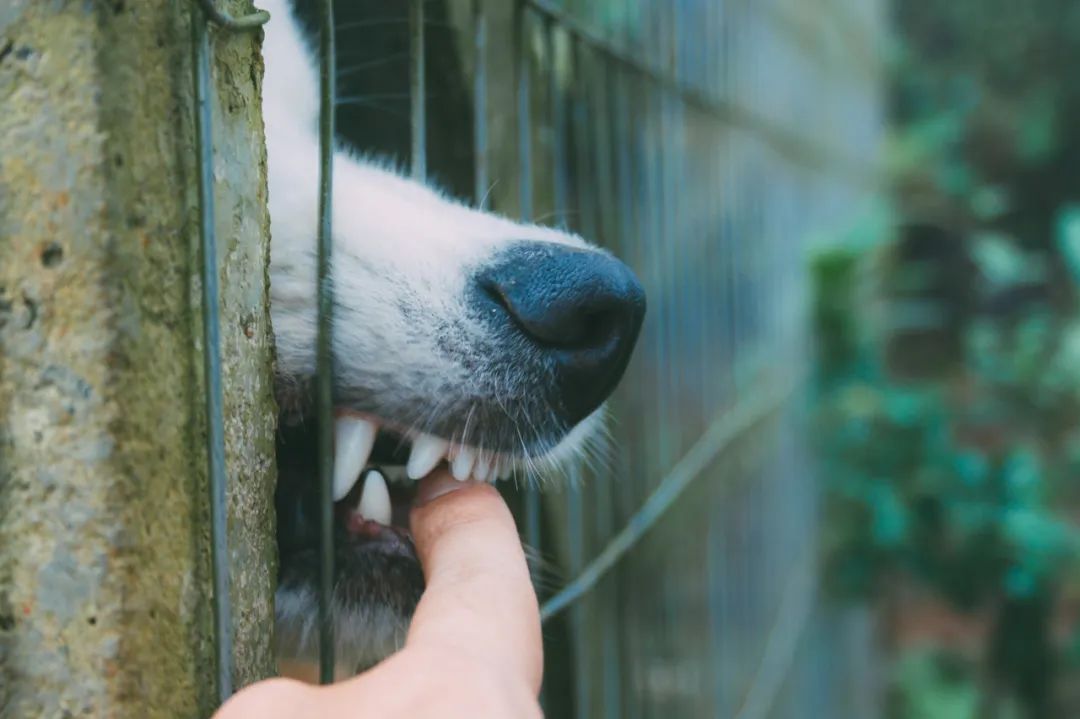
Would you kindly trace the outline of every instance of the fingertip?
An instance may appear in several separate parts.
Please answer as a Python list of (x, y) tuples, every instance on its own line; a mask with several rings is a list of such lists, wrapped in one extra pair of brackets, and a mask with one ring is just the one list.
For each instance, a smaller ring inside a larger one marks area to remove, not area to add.
[(313, 688), (305, 683), (289, 678), (272, 678), (246, 687), (228, 699), (214, 715), (214, 719), (246, 719), (250, 717), (272, 717), (279, 719), (304, 716), (313, 695)]
[(422, 480), (411, 512), (410, 527), (418, 553), (427, 571), (432, 551), (456, 530), (493, 532), (503, 537), (496, 546), (506, 543), (505, 549), (512, 551), (521, 551), (513, 518), (501, 495), (489, 483), (472, 481), (458, 482), (447, 472), (438, 471)]
[(465, 489), (471, 489), (477, 486), (488, 486), (487, 484), (473, 480), (458, 481), (446, 466), (441, 466), (419, 481), (417, 492), (413, 503), (413, 507), (422, 507), (445, 495)]

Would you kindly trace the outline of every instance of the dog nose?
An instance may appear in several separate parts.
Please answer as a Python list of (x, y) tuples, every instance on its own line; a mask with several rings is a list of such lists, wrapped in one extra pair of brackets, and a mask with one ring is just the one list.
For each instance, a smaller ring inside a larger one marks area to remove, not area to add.
[(570, 422), (576, 423), (595, 410), (612, 391), (624, 372), (641, 327), (646, 307), (645, 293), (636, 277), (626, 265), (604, 252), (549, 243), (533, 242), (517, 245), (501, 253), (497, 262), (480, 273), (478, 280), (481, 288), (490, 300), (501, 306), (512, 325), (551, 360), (555, 369), (563, 406)]

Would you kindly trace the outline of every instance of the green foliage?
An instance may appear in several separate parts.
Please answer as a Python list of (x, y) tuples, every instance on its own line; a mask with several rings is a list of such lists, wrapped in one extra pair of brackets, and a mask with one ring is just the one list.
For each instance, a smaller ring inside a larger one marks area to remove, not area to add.
[[(1006, 319), (977, 316), (962, 324), (962, 354), (955, 370), (933, 378), (910, 378), (890, 370), (887, 360), (888, 325), (867, 321), (856, 287), (870, 255), (862, 251), (836, 249), (818, 254), (813, 267), (817, 291), (818, 391), (815, 427), (827, 487), (826, 558), (828, 587), (844, 597), (873, 598), (890, 587), (898, 573), (934, 590), (958, 611), (974, 611), (1012, 602), (1050, 608), (1054, 594), (1075, 575), (1080, 536), (1065, 512), (1077, 501), (1080, 467), (1080, 314), (1040, 309)], [(995, 629), (1004, 652), (996, 672), (1012, 672), (1016, 667), (1045, 665), (1050, 644), (1045, 628), (1032, 631), (1003, 613)], [(960, 688), (914, 683), (921, 688), (906, 700), (934, 711), (915, 709), (901, 716), (974, 716)], [(986, 287), (1008, 284), (1034, 271), (1021, 253), (1007, 252), (992, 260), (1001, 270)]]
[(942, 652), (933, 650), (911, 651), (898, 659), (891, 673), (891, 686), (893, 698), (888, 715), (891, 719), (977, 719), (980, 697), (976, 684), (975, 672), (961, 660)]
[(1073, 649), (1056, 654), (1050, 629), (1057, 601), (1076, 580), (1080, 538), (1070, 519), (1080, 506), (1080, 257), (1080, 85), (1080, 4), (1072, 0), (900, 0), (892, 4), (897, 51), (890, 56), (890, 132), (885, 152), (890, 228), (871, 221), (819, 251), (811, 261), (817, 345), (815, 430), (827, 489), (826, 560), (828, 585), (841, 595), (872, 599), (895, 585), (896, 577), (917, 582), (948, 601), (955, 610), (991, 615), (991, 636), (971, 682), (943, 681), (938, 660), (928, 656), (900, 667), (898, 685), (908, 704), (903, 717), (977, 717), (979, 687), (997, 686), (1030, 717), (1076, 715), (1080, 710), (1055, 711), (1051, 697), (1056, 665), (1067, 660), (1080, 669), (1080, 630)]
[(822, 390), (816, 424), (833, 504), (830, 525), (833, 536), (831, 562), (840, 591), (871, 594), (882, 576), (900, 569), (913, 573), (964, 608), (1001, 592), (1011, 595), (1048, 582), (1074, 558), (1080, 537), (1060, 515), (1060, 500), (1071, 494), (1069, 486), (1078, 469), (1080, 390), (1080, 319), (1036, 313), (1015, 323), (972, 321), (966, 329), (962, 373), (942, 380), (914, 382), (890, 377), (881, 363), (873, 337), (859, 345), (858, 305), (849, 302), (846, 313), (839, 298), (849, 297), (857, 261), (837, 250), (815, 264), (815, 275), (830, 288), (818, 294), (826, 308), (818, 312)]
[(1072, 281), (1080, 286), (1080, 204), (1070, 204), (1062, 207), (1057, 220), (1057, 247), (1063, 258), (1071, 275)]

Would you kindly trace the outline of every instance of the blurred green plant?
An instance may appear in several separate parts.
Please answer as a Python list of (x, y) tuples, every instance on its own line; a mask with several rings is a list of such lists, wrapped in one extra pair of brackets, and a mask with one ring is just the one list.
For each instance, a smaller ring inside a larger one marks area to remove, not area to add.
[(907, 697), (896, 717), (1001, 716), (1009, 703), (1030, 719), (1076, 715), (1080, 708), (1055, 706), (1055, 681), (1065, 669), (1080, 669), (1080, 633), (1070, 643), (1058, 641), (1053, 631), (1064, 597), (1075, 595), (1080, 536), (1073, 520), (1080, 515), (1080, 251), (1080, 86), (1080, 4), (1069, 0), (897, 0), (893, 5), (895, 38), (889, 60), (891, 130), (885, 154), (889, 177), (886, 202), (854, 230), (826, 245), (812, 260), (817, 358), (815, 430), (828, 492), (825, 546), (828, 585), (840, 596), (891, 600), (899, 582), (914, 582), (946, 601), (954, 612), (991, 619), (973, 685), (980, 694), (974, 705), (963, 689), (938, 680), (928, 661), (898, 666), (896, 680)]
[(814, 314), (818, 329), (818, 405), (815, 427), (829, 493), (826, 547), (831, 589), (845, 596), (873, 597), (888, 590), (899, 573), (932, 588), (960, 612), (995, 611), (990, 666), (1030, 701), (1034, 717), (1049, 700), (1051, 670), (1056, 658), (1049, 631), (1055, 596), (1079, 555), (1080, 536), (1063, 509), (1077, 506), (1075, 480), (1080, 471), (1080, 317), (1037, 311), (1004, 322), (980, 317), (966, 324), (960, 367), (943, 377), (913, 380), (896, 376), (885, 367), (882, 337), (889, 329), (865, 327), (857, 285), (864, 252), (835, 249), (820, 254), (813, 264), (817, 298)]
[(980, 698), (974, 669), (967, 663), (946, 652), (930, 649), (922, 649), (908, 652), (898, 660), (892, 674), (893, 690), (890, 697), (889, 713), (898, 719), (976, 719), (979, 715)]

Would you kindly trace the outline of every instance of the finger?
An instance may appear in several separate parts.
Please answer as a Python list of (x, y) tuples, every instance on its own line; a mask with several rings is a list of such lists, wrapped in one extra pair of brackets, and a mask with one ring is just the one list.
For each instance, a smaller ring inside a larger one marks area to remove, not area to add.
[(288, 719), (305, 716), (311, 702), (317, 698), (314, 688), (300, 682), (288, 679), (270, 679), (247, 687), (234, 695), (213, 715), (213, 719), (247, 719), (251, 717), (259, 717), (263, 719)]
[(489, 483), (456, 482), (446, 471), (440, 470), (421, 482), (420, 505), (412, 509), (411, 528), (427, 585), (411, 624), (405, 646), (444, 649), (513, 674), (538, 693), (542, 674), (542, 645), (538, 604), (514, 520), (498, 492)]

